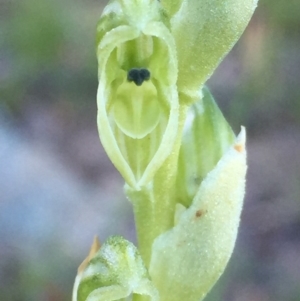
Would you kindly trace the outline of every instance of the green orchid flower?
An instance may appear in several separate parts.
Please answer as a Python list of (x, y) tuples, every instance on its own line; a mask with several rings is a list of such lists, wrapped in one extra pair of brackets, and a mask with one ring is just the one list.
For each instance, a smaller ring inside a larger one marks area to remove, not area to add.
[(133, 294), (137, 294), (149, 297), (148, 301), (159, 301), (159, 296), (157, 290), (149, 279), (148, 273), (138, 252), (135, 246), (120, 236), (112, 236), (100, 247), (97, 240), (94, 241), (89, 255), (87, 261), (84, 261), (80, 268), (75, 284), (72, 301), (96, 301), (119, 300), (124, 300)]
[(133, 207), (137, 232), (138, 248), (121, 237), (111, 237), (100, 247), (94, 244), (91, 253), (80, 267), (73, 290), (73, 301), (108, 301), (112, 300), (129, 301), (199, 301), (203, 299), (224, 271), (235, 245), (245, 189), (246, 161), (246, 133), (243, 126), (238, 136), (234, 134), (209, 91), (204, 85), (206, 81), (243, 32), (257, 5), (257, 0), (111, 0), (105, 8), (97, 26), (97, 55), (99, 67), (99, 83), (97, 95), (99, 135), (106, 152), (125, 180), (125, 192)]
[(132, 1), (111, 1), (104, 11), (97, 28), (97, 54), (99, 66), (99, 84), (97, 97), (98, 107), (98, 125), (101, 141), (110, 158), (130, 186), (136, 189), (147, 184), (172, 150), (178, 127), (178, 96), (176, 87), (177, 75), (177, 64), (175, 43), (170, 31), (168, 20), (159, 2), (150, 0)]
[(136, 189), (147, 185), (172, 151), (177, 139), (181, 136), (180, 124), (185, 120), (184, 113), (180, 113), (179, 105), (190, 104), (199, 100), (201, 87), (237, 40), (245, 28), (256, 6), (257, 0), (187, 0), (183, 1), (131, 0), (113, 0), (106, 6), (97, 26), (97, 54), (99, 66), (99, 84), (97, 97), (98, 107), (98, 128), (102, 143), (111, 160), (129, 185)]

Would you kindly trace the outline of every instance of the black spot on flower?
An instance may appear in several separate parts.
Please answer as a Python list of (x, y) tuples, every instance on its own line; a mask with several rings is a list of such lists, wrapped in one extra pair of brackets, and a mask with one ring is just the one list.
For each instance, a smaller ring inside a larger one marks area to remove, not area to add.
[(128, 71), (127, 78), (128, 81), (131, 82), (133, 81), (137, 86), (141, 86), (143, 82), (149, 80), (150, 78), (150, 72), (148, 69), (144, 68), (133, 68)]

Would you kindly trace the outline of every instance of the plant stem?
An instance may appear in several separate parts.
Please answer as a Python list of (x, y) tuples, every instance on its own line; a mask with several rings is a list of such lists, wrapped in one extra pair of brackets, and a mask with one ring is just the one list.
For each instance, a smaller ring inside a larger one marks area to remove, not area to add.
[(126, 189), (126, 193), (133, 205), (139, 250), (146, 266), (149, 267), (151, 256), (151, 249), (153, 241), (157, 236), (173, 227), (174, 223), (175, 204), (174, 189), (174, 183), (175, 185), (178, 158), (182, 135), (183, 128), (186, 116), (187, 106), (181, 105), (179, 111), (179, 123), (178, 132), (174, 147), (172, 152), (158, 171), (153, 180), (148, 186), (143, 188), (139, 191), (135, 191), (127, 187)]

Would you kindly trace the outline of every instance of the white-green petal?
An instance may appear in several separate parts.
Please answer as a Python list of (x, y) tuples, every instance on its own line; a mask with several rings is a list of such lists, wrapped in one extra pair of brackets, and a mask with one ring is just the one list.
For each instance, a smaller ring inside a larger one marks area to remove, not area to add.
[(153, 244), (149, 271), (153, 282), (160, 294), (161, 300), (166, 301), (197, 301), (202, 300), (223, 272), (232, 253), (236, 239), (245, 188), (246, 161), (245, 138), (245, 130), (243, 129), (232, 146), (224, 155), (213, 170), (208, 174), (202, 183), (190, 207), (185, 210), (179, 205), (179, 212), (176, 217), (177, 224), (170, 230), (157, 237)]
[(133, 186), (135, 182), (134, 176), (120, 150), (109, 122), (106, 106), (108, 90), (106, 88), (106, 73), (105, 75), (107, 61), (113, 49), (123, 42), (136, 38), (139, 33), (131, 27), (123, 25), (107, 33), (99, 45), (97, 50), (98, 54), (98, 64), (103, 67), (100, 70), (100, 78), (97, 95), (98, 117), (97, 115), (98, 128), (102, 144), (112, 161), (119, 170), (121, 174), (126, 176), (126, 180)]

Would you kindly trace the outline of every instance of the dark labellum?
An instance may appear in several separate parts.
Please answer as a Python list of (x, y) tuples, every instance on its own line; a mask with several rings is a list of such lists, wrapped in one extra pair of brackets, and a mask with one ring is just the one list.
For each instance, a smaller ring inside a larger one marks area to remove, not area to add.
[(128, 81), (131, 82), (133, 81), (137, 86), (141, 86), (143, 82), (149, 80), (150, 78), (150, 72), (148, 69), (144, 68), (133, 68), (128, 71), (127, 78)]

